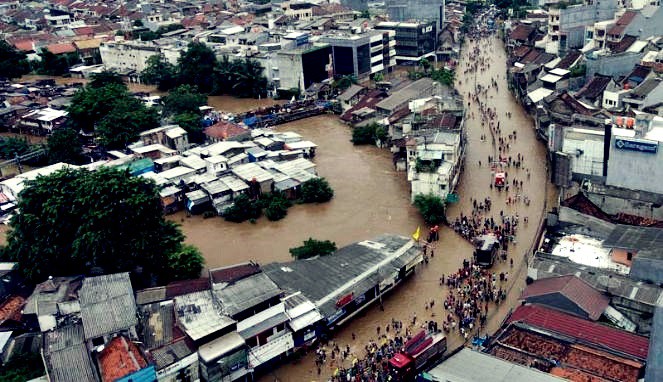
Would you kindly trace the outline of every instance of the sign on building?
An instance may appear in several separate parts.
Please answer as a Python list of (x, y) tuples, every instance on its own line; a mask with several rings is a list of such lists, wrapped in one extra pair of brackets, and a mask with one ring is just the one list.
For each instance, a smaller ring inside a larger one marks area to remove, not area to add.
[(614, 145), (616, 149), (622, 150), (635, 151), (647, 153), (657, 153), (658, 146), (658, 142), (638, 139), (616, 138)]

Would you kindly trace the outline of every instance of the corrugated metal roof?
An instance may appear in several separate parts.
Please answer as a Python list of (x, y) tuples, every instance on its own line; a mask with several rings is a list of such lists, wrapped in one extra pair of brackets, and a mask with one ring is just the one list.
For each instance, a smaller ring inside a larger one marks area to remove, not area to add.
[(44, 355), (49, 375), (51, 382), (69, 382), (98, 381), (99, 379), (96, 373), (91, 359), (87, 350), (83, 336), (83, 327), (80, 325), (65, 326), (46, 333), (44, 341)]
[(89, 277), (84, 280), (79, 295), (81, 307), (81, 314), (86, 340), (127, 329), (137, 324), (136, 305), (129, 274), (125, 272), (95, 277)]
[(574, 275), (568, 275), (564, 276), (547, 278), (538, 280), (527, 286), (520, 297), (526, 300), (531, 297), (560, 293), (587, 313), (588, 317), (593, 320), (597, 320), (603, 313), (609, 304), (609, 298), (592, 287), (591, 285)]
[(493, 356), (466, 348), (461, 350), (431, 370), (426, 373), (432, 377), (432, 381), (441, 382), (471, 382), (480, 381), (503, 382), (560, 382), (564, 380), (538, 370), (534, 368), (530, 368), (506, 361)]
[(519, 322), (537, 328), (544, 329), (598, 346), (606, 350), (610, 350), (642, 360), (647, 358), (649, 347), (648, 338), (579, 318), (556, 310), (534, 305), (525, 305), (517, 308), (508, 319), (508, 323)]
[(223, 306), (222, 308), (224, 313), (230, 316), (240, 313), (258, 304), (281, 294), (281, 289), (266, 275), (262, 272), (236, 281), (230, 284), (215, 284), (213, 287), (213, 292), (221, 302)]
[(618, 248), (638, 250), (651, 249), (658, 249), (663, 248), (663, 228), (640, 227), (623, 225), (617, 225), (611, 234), (607, 237), (603, 243), (603, 246), (610, 248)]

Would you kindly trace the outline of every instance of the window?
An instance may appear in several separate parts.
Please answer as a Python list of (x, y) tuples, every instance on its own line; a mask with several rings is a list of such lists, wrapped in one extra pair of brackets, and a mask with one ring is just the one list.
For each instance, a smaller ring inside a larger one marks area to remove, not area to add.
[(94, 338), (92, 341), (93, 346), (100, 346), (104, 344), (104, 338), (102, 337), (96, 337), (98, 338)]
[(629, 252), (627, 254), (627, 259), (628, 261), (632, 261), (633, 255), (633, 253)]

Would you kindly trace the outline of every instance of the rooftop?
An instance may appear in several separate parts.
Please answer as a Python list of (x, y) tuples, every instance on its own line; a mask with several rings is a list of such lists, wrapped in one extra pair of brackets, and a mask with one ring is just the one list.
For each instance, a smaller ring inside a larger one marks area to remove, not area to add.
[(172, 343), (151, 351), (151, 355), (155, 363), (157, 370), (159, 370), (171, 365), (184, 358), (196, 352), (195, 345), (191, 343), (187, 338), (182, 338)]
[(373, 239), (348, 245), (340, 249), (332, 255), (282, 263), (273, 263), (263, 266), (264, 272), (281, 288), (290, 293), (301, 292), (304, 296), (314, 302), (324, 316), (329, 317), (337, 311), (337, 300), (341, 297), (353, 293), (358, 296), (364, 293), (382, 280), (382, 278), (415, 260), (420, 253), (409, 238), (395, 235), (383, 235)]
[(147, 349), (152, 349), (160, 347), (170, 343), (173, 339), (173, 330), (175, 322), (174, 317), (174, 309), (173, 300), (162, 302), (158, 302), (144, 305), (139, 308), (141, 315), (141, 325), (142, 331), (141, 336)]
[(556, 310), (534, 305), (525, 305), (517, 308), (508, 319), (508, 323), (520, 323), (537, 328), (551, 331), (555, 333), (573, 338), (609, 351), (613, 351), (640, 360), (646, 360), (649, 347), (648, 338), (580, 318)]
[(81, 313), (86, 339), (92, 339), (104, 335), (112, 334), (122, 330), (125, 330), (137, 325), (136, 305), (129, 274), (125, 272), (101, 276), (85, 278), (79, 294), (80, 298)]
[(618, 273), (625, 274), (629, 274), (629, 267), (613, 262), (611, 256), (609, 248), (604, 247), (601, 240), (580, 234), (572, 234), (561, 237), (552, 250), (552, 255), (569, 258), (573, 262), (598, 268), (608, 269)]
[(175, 306), (178, 323), (190, 338), (195, 341), (222, 330), (234, 324), (235, 321), (221, 313), (220, 308), (214, 301), (211, 291), (201, 291), (179, 296), (175, 298)]
[(136, 372), (148, 366), (147, 362), (136, 345), (121, 335), (112, 339), (98, 355), (98, 361), (102, 382), (112, 382)]
[[(591, 320), (598, 320), (609, 304), (609, 298), (594, 288), (588, 283), (579, 278), (574, 275), (563, 276), (540, 279), (527, 286), (523, 292), (520, 298), (527, 300), (533, 297), (555, 294), (560, 294), (584, 311)], [(560, 307), (567, 306), (563, 302)], [(559, 309), (556, 305), (551, 307)], [(568, 312), (574, 314), (564, 309), (560, 309)]]
[(97, 381), (98, 377), (84, 341), (82, 324), (66, 326), (45, 333), (44, 338), (44, 345), (43, 349), (45, 364), (48, 370), (49, 376), (51, 382), (70, 382)]
[(536, 274), (536, 279), (567, 275), (574, 275), (584, 280), (598, 290), (607, 291), (612, 295), (642, 303), (653, 307), (661, 294), (661, 290), (658, 286), (631, 279), (625, 275), (621, 275), (600, 269), (577, 264), (564, 259), (540, 253), (537, 253), (529, 266), (531, 274)]
[(233, 316), (274, 297), (279, 296), (282, 292), (274, 282), (268, 277), (264, 273), (260, 272), (232, 282), (213, 285), (213, 292), (221, 302), (223, 312), (229, 316)]
[(639, 250), (654, 249), (659, 249), (663, 248), (663, 228), (645, 227), (640, 227), (624, 225), (619, 224), (606, 239), (603, 243), (603, 246), (610, 248), (615, 248)]
[(432, 381), (466, 382), (479, 381), (504, 382), (560, 382), (564, 380), (557, 377), (544, 373), (533, 368), (523, 366), (503, 360), (494, 356), (463, 347), (460, 351), (426, 373), (433, 377)]

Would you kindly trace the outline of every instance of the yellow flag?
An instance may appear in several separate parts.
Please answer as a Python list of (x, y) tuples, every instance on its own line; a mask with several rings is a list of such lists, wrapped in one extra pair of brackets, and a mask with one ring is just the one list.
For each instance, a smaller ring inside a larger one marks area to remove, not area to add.
[(415, 241), (419, 241), (421, 230), (419, 225), (416, 230), (412, 235), (412, 237)]

